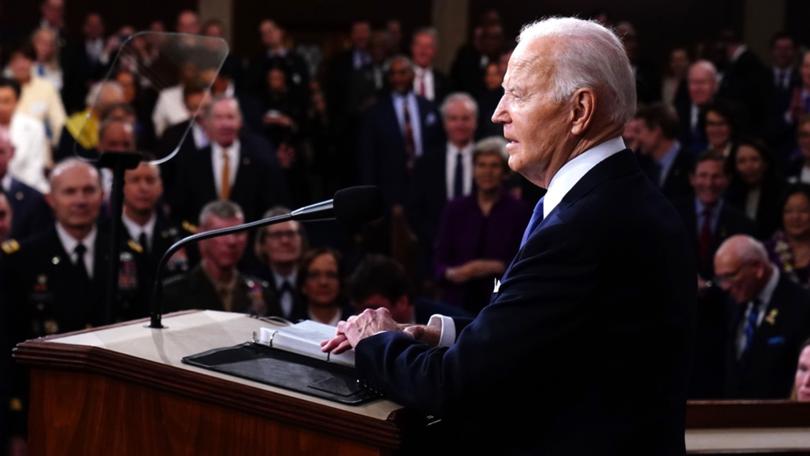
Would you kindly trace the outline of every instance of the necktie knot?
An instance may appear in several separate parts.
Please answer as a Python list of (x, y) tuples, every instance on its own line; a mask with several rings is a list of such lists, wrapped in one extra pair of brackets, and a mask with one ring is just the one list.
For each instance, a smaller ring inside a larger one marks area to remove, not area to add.
[(87, 251), (87, 247), (84, 244), (80, 243), (75, 246), (74, 251), (75, 255), (76, 255), (78, 260), (79, 260), (83, 259), (84, 255)]

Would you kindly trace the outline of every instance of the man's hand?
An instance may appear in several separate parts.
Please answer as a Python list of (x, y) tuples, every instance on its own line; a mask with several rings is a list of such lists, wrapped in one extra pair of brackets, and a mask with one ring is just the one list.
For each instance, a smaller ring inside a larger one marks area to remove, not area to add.
[(418, 341), (434, 347), (439, 345), (441, 333), (441, 326), (413, 325), (400, 325), (403, 326), (402, 331), (411, 336)]
[(362, 340), (383, 331), (399, 331), (400, 327), (392, 317), (387, 309), (382, 307), (377, 309), (366, 309), (359, 315), (350, 317), (345, 321), (340, 321), (337, 326), (336, 336), (329, 340), (321, 342), (321, 347), (322, 351), (327, 352), (340, 353), (356, 346)]

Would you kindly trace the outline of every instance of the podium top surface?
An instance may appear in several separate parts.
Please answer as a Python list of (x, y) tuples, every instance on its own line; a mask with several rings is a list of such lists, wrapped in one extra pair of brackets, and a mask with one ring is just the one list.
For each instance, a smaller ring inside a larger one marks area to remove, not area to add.
[(163, 319), (164, 329), (153, 329), (146, 327), (148, 322), (140, 321), (45, 339), (45, 343), (63, 344), (98, 348), (196, 373), (295, 398), (312, 403), (377, 420), (388, 420), (401, 406), (391, 401), (379, 400), (357, 406), (344, 405), (284, 389), (200, 368), (182, 363), (182, 357), (216, 348), (236, 345), (249, 341), (253, 332), (262, 327), (273, 327), (272, 323), (249, 317), (243, 314), (206, 310), (166, 315)]

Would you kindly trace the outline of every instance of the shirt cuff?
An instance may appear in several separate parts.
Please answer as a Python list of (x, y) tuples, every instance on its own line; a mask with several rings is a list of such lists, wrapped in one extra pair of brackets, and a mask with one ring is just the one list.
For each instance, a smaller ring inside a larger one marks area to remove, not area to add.
[(438, 328), (440, 329), (440, 337), (438, 345), (440, 347), (450, 347), (455, 342), (456, 334), (455, 324), (452, 318), (439, 314), (435, 314), (430, 317), (427, 327)]

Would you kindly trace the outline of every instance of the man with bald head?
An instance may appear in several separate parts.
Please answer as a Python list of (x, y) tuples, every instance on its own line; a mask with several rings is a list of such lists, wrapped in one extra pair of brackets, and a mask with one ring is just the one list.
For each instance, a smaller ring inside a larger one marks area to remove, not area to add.
[(714, 259), (715, 276), (719, 286), (724, 290), (734, 303), (730, 311), (731, 323), (726, 346), (726, 367), (725, 392), (727, 398), (772, 399), (786, 399), (790, 396), (795, 365), (803, 342), (810, 334), (810, 293), (781, 273), (770, 261), (767, 252), (760, 242), (747, 235), (737, 235), (729, 238), (719, 247)]
[[(426, 326), (399, 327), (386, 309), (367, 310), (338, 324), (336, 336), (322, 345), (325, 352), (354, 348), (358, 373), (372, 386), (399, 403), (442, 417), (446, 451), (457, 453), (537, 454), (666, 455), (684, 454), (684, 426), (691, 312), (696, 296), (695, 269), (690, 256), (685, 230), (674, 209), (640, 169), (633, 154), (620, 139), (624, 124), (636, 111), (635, 84), (630, 64), (620, 40), (610, 31), (594, 22), (570, 18), (551, 18), (524, 27), (508, 65), (504, 83), (505, 92), (492, 118), (504, 126), (509, 167), (548, 192), (538, 203), (514, 259), (494, 287), (490, 303), (472, 320), (434, 315)], [(531, 420), (514, 412), (516, 404), (531, 413)]]

